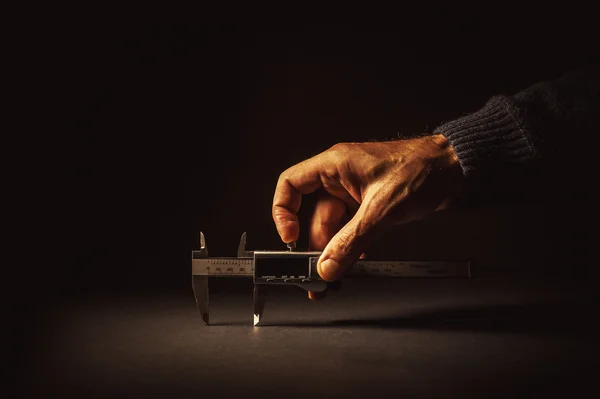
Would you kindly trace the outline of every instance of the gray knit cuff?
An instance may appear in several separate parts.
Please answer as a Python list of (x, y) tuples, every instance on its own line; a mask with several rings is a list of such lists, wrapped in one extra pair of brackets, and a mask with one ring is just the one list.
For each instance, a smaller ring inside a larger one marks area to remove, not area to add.
[(478, 111), (443, 124), (435, 129), (434, 134), (441, 134), (445, 136), (455, 150), (465, 176), (482, 172), (489, 167), (496, 168), (503, 164), (521, 162), (533, 157), (534, 151), (520, 123), (520, 116), (511, 99), (505, 96), (494, 96)]

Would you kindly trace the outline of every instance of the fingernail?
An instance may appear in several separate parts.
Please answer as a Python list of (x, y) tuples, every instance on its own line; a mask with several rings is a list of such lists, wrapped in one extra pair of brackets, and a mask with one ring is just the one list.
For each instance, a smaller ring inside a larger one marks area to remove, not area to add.
[(335, 260), (331, 259), (327, 259), (319, 264), (318, 267), (318, 271), (321, 278), (325, 279), (330, 278), (335, 275), (338, 269), (339, 269), (339, 265)]

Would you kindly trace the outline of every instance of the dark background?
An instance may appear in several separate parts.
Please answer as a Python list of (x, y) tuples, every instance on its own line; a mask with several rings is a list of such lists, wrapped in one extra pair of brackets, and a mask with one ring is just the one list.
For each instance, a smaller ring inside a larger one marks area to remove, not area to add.
[[(384, 29), (376, 23), (342, 23), (334, 24), (234, 22), (215, 26), (206, 21), (198, 25), (151, 25), (115, 39), (119, 46), (101, 49), (108, 55), (97, 59), (101, 64), (96, 109), (117, 117), (115, 126), (102, 134), (114, 137), (111, 148), (128, 147), (116, 163), (105, 165), (120, 185), (111, 191), (98, 193), (110, 203), (118, 203), (119, 218), (132, 226), (124, 244), (135, 252), (128, 263), (103, 263), (105, 274), (99, 289), (130, 289), (135, 286), (157, 289), (188, 289), (191, 250), (198, 247), (198, 231), (205, 231), (211, 256), (234, 256), (240, 233), (248, 231), (250, 250), (283, 248), (271, 218), (271, 201), (278, 175), (288, 167), (343, 141), (385, 140), (427, 132), (444, 121), (478, 109), (492, 94), (512, 94), (543, 79), (553, 79), (596, 56), (584, 29), (570, 30), (535, 25), (498, 28), (482, 24), (463, 34), (439, 28)], [(510, 200), (462, 212), (451, 212), (393, 230), (375, 245), (374, 254), (415, 259), (471, 259), (479, 268), (526, 270), (554, 270), (547, 261), (553, 258), (550, 227), (544, 217), (547, 204), (542, 196), (526, 197), (510, 186), (504, 190)], [(531, 184), (543, 188), (543, 180)], [(298, 246), (307, 245), (303, 235)], [(309, 211), (309, 198), (303, 212)]]
[[(476, 110), (493, 94), (513, 94), (543, 79), (553, 79), (583, 64), (598, 61), (593, 27), (582, 12), (569, 16), (563, 9), (551, 16), (541, 12), (514, 18), (492, 12), (485, 18), (458, 20), (443, 12), (420, 25), (410, 12), (334, 23), (312, 23), (287, 15), (276, 18), (238, 12), (227, 17), (206, 13), (193, 23), (155, 23), (143, 19), (74, 28), (57, 27), (65, 38), (44, 62), (57, 66), (72, 86), (74, 107), (63, 111), (77, 121), (76, 133), (65, 138), (59, 151), (40, 151), (52, 159), (37, 171), (45, 216), (26, 225), (33, 242), (58, 244), (42, 252), (46, 263), (34, 270), (37, 279), (23, 278), (31, 303), (19, 316), (24, 319), (21, 350), (23, 371), (33, 364), (52, 383), (51, 369), (59, 363), (76, 370), (79, 364), (62, 354), (65, 347), (85, 359), (88, 347), (108, 356), (106, 365), (95, 365), (89, 381), (95, 381), (122, 361), (122, 352), (132, 356), (130, 371), (141, 381), (153, 381), (152, 367), (146, 365), (146, 354), (160, 347), (167, 331), (186, 331), (191, 335), (184, 346), (168, 347), (176, 362), (186, 356), (177, 351), (191, 347), (199, 358), (182, 365), (194, 367), (223, 355), (216, 350), (195, 347), (206, 339), (220, 346), (218, 336), (198, 328), (183, 302), (162, 306), (161, 298), (176, 297), (193, 307), (190, 252), (198, 247), (198, 232), (205, 232), (210, 256), (235, 256), (240, 234), (248, 232), (248, 249), (284, 249), (271, 218), (272, 194), (281, 171), (342, 141), (383, 140), (426, 133), (443, 122)], [(528, 195), (506, 186), (504, 198), (469, 209), (448, 211), (390, 231), (373, 245), (372, 256), (405, 259), (470, 259), (477, 273), (517, 275), (534, 281), (546, 276), (581, 280), (567, 286), (576, 292), (583, 283), (595, 283), (581, 274), (596, 267), (585, 257), (595, 250), (593, 236), (585, 231), (594, 225), (594, 199), (579, 182), (592, 182), (593, 168), (574, 168), (570, 161), (580, 158), (592, 165), (594, 160), (571, 152), (562, 155), (564, 171), (529, 183)], [(69, 314), (72, 320), (90, 320), (90, 334), (81, 336), (61, 321)], [(517, 324), (530, 320), (532, 309), (515, 307), (507, 311), (518, 316)], [(556, 312), (539, 312), (537, 328), (546, 329)], [(468, 296), (486, 295), (487, 284), (464, 289)], [(40, 362), (29, 337), (48, 353), (47, 363)], [(589, 138), (565, 134), (565, 141), (587, 145)], [(513, 286), (518, 295), (528, 291), (528, 283)], [(146, 345), (137, 334), (157, 333)], [(139, 307), (127, 304), (123, 297), (141, 299)], [(77, 308), (68, 312), (53, 306), (63, 303)], [(63, 337), (67, 344), (51, 344), (50, 337)], [(310, 211), (310, 197), (302, 210), (303, 221)], [(85, 299), (112, 298), (89, 306)], [(127, 392), (127, 378), (115, 392)], [(54, 146), (59, 132), (45, 139)], [(145, 318), (152, 322), (128, 322), (129, 318)], [(51, 80), (59, 87), (64, 82), (53, 75)], [(298, 245), (305, 249), (307, 236), (302, 236)], [(241, 333), (232, 328), (223, 339)], [(78, 346), (82, 336), (93, 337)], [(103, 327), (110, 338), (102, 341)], [(315, 312), (327, 320), (330, 314)]]
[[(100, 24), (57, 25), (53, 31), (35, 37), (46, 47), (38, 62), (49, 67), (36, 77), (51, 87), (38, 100), (57, 107), (61, 123), (39, 130), (30, 155), (40, 166), (24, 163), (21, 169), (32, 169), (33, 181), (21, 180), (20, 191), (36, 189), (24, 202), (36, 216), (20, 226), (21, 235), (30, 237), (42, 255), (54, 254), (51, 273), (44, 265), (33, 285), (49, 298), (91, 294), (136, 293), (190, 295), (190, 252), (198, 247), (198, 232), (206, 234), (210, 256), (235, 256), (240, 234), (248, 232), (248, 249), (284, 249), (271, 218), (272, 197), (279, 174), (288, 167), (344, 141), (388, 140), (431, 132), (438, 125), (480, 108), (493, 94), (513, 94), (537, 82), (556, 78), (581, 65), (598, 62), (593, 26), (582, 11), (570, 13), (561, 9), (552, 14), (498, 15), (498, 19), (454, 18), (441, 12), (422, 25), (407, 14), (397, 18), (382, 12), (378, 18), (340, 18), (334, 23), (316, 23), (302, 17), (275, 19), (256, 10), (232, 15), (206, 12), (198, 22), (121, 19)], [(566, 132), (558, 147), (557, 167), (532, 180), (491, 182), (499, 195), (471, 208), (450, 210), (390, 231), (375, 242), (369, 254), (372, 258), (423, 259), (470, 259), (476, 272), (527, 273), (573, 278), (596, 267), (585, 259), (594, 249), (593, 236), (585, 232), (594, 219), (594, 132)], [(306, 196), (300, 217), (305, 224), (314, 198)], [(298, 248), (307, 247), (307, 236), (301, 232)], [(59, 94), (67, 94), (68, 107)]]

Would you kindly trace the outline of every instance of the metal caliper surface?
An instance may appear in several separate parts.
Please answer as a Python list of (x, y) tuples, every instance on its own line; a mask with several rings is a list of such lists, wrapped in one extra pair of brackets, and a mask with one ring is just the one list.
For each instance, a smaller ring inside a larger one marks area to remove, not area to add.
[[(288, 285), (300, 287), (308, 291), (322, 292), (327, 289), (328, 283), (322, 280), (317, 271), (317, 264), (321, 251), (296, 251), (293, 243), (288, 245), (288, 251), (246, 251), (246, 233), (242, 234), (237, 252), (237, 257), (209, 257), (204, 234), (200, 231), (200, 249), (192, 251), (192, 285), (198, 309), (204, 322), (209, 326), (209, 289), (208, 278), (213, 277), (252, 278), (254, 283), (253, 308), (253, 325), (258, 326), (263, 316), (268, 285)], [(349, 268), (346, 277), (410, 278), (471, 278), (470, 261), (414, 261), (392, 260), (359, 260)]]

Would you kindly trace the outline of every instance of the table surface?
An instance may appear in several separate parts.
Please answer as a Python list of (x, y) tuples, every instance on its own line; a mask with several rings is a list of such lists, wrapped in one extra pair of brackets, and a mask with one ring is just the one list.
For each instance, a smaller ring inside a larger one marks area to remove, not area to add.
[(24, 377), (18, 387), (22, 393), (40, 393), (79, 397), (233, 397), (253, 395), (264, 397), (431, 397), (501, 397), (547, 393), (575, 395), (595, 387), (594, 372), (598, 370), (597, 329), (593, 320), (597, 314), (591, 306), (592, 291), (568, 282), (552, 279), (485, 277), (465, 280), (350, 280), (344, 280), (342, 289), (319, 302), (309, 301), (301, 288), (288, 287), (270, 291), (261, 328), (252, 326), (251, 281), (228, 280), (211, 294), (211, 327), (202, 323), (191, 295), (166, 295), (103, 297), (54, 304), (46, 309), (38, 324), (38, 334), (32, 335), (23, 365)]

